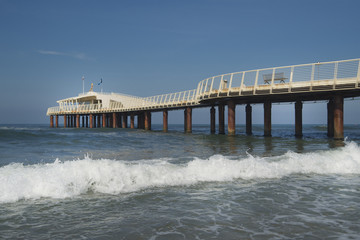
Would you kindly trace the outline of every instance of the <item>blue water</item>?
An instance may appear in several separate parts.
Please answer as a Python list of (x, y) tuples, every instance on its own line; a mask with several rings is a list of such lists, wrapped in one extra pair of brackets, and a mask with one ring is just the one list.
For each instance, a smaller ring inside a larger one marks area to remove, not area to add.
[(193, 125), (193, 134), (183, 134), (183, 125), (169, 125), (169, 133), (162, 133), (162, 125), (152, 125), (152, 131), (133, 129), (118, 129), (50, 128), (46, 125), (0, 125), (0, 239), (24, 238), (29, 239), (178, 239), (316, 239), (357, 239), (360, 233), (360, 125), (345, 125), (345, 141), (335, 141), (326, 137), (326, 125), (303, 125), (303, 139), (294, 138), (294, 125), (272, 125), (272, 137), (263, 137), (262, 125), (253, 125), (253, 136), (245, 136), (245, 126), (237, 126), (237, 136), (209, 134), (209, 125)]

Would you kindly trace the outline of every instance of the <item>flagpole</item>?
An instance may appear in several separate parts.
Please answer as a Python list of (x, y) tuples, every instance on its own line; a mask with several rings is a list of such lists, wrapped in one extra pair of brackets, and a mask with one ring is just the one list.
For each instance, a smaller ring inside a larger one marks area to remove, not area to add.
[(83, 88), (83, 95), (84, 93), (84, 81), (85, 77), (83, 76), (82, 75)]

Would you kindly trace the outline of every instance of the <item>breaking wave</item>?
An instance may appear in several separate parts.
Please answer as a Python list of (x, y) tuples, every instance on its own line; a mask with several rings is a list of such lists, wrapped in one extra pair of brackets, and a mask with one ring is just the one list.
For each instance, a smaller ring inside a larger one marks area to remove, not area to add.
[(83, 159), (62, 162), (57, 159), (53, 163), (45, 164), (24, 165), (16, 163), (7, 165), (0, 168), (0, 203), (13, 202), (23, 199), (36, 199), (45, 197), (54, 198), (65, 198), (77, 196), (91, 191), (99, 193), (112, 194), (126, 193), (154, 187), (158, 187), (190, 185), (205, 182), (218, 182), (233, 181), (239, 179), (249, 180), (279, 178), (293, 174), (360, 174), (360, 147), (354, 142), (348, 142), (345, 147), (332, 150), (298, 154), (290, 151), (283, 155), (275, 157), (256, 157), (249, 155), (244, 158), (235, 159), (220, 155), (215, 155), (206, 160), (195, 158), (185, 164), (173, 164), (174, 161), (162, 160), (121, 161), (104, 159), (91, 159), (88, 155)]

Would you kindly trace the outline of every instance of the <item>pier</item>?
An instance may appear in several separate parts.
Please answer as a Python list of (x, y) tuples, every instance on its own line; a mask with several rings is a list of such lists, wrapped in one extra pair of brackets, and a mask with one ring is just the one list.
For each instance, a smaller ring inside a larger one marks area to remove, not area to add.
[(216, 108), (218, 116), (218, 134), (225, 134), (225, 106), (228, 114), (227, 133), (235, 136), (236, 112), (236, 105), (245, 105), (246, 125), (246, 134), (252, 135), (252, 104), (263, 104), (264, 110), (264, 136), (271, 136), (271, 111), (273, 103), (295, 103), (295, 124), (294, 135), (302, 138), (302, 113), (303, 103), (309, 101), (327, 101), (327, 135), (335, 139), (344, 139), (343, 124), (344, 99), (358, 97), (360, 96), (360, 59), (324, 62), (251, 70), (224, 74), (207, 78), (199, 82), (196, 88), (191, 90), (148, 97), (139, 97), (118, 93), (102, 93), (90, 91), (77, 96), (57, 101), (58, 106), (48, 108), (47, 113), (50, 118), (50, 127), (59, 127), (59, 116), (63, 118), (63, 127), (112, 128), (135, 128), (135, 117), (137, 121), (136, 127), (140, 129), (151, 130), (151, 113), (156, 112), (163, 112), (163, 131), (168, 132), (168, 112), (174, 110), (184, 110), (184, 132), (192, 133), (192, 112), (197, 108), (209, 108), (210, 132), (216, 134)]

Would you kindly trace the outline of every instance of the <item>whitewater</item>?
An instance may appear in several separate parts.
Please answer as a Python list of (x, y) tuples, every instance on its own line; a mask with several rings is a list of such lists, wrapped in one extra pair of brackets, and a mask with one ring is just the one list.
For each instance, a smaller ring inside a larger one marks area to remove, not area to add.
[(183, 134), (183, 125), (171, 125), (168, 133), (161, 132), (161, 125), (154, 125), (153, 131), (122, 129), (52, 129), (44, 125), (0, 125), (0, 239), (57, 239), (61, 238), (84, 239), (274, 239), (318, 238), (357, 239), (360, 233), (360, 127), (356, 125), (345, 126), (346, 142), (334, 141), (326, 137), (326, 128), (322, 125), (304, 125), (304, 136), (301, 140), (293, 137), (293, 125), (273, 125), (273, 138), (262, 137), (263, 128), (254, 124), (254, 136), (242, 134), (243, 126), (239, 125), (236, 136), (210, 135), (208, 125), (194, 125), (193, 134)]

